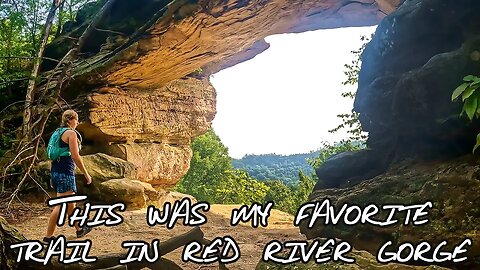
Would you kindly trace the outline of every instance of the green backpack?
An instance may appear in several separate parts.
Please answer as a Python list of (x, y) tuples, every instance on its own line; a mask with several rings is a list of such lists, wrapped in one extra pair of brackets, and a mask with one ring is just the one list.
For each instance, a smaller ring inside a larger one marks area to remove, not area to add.
[(69, 148), (70, 147), (60, 147), (60, 143), (61, 137), (65, 131), (69, 129), (70, 128), (58, 128), (52, 135), (50, 138), (47, 148), (47, 158), (51, 160), (55, 160), (62, 156), (70, 156), (71, 154)]

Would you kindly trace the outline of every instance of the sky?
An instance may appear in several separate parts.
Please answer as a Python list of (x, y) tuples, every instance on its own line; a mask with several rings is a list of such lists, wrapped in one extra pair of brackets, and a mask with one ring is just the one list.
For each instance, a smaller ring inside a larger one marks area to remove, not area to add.
[(351, 50), (357, 50), (362, 44), (361, 35), (369, 35), (374, 32), (375, 27), (356, 27), (313, 31), (297, 34), (286, 34), (270, 36), (266, 38), (271, 48), (252, 59), (212, 75), (210, 79), (217, 92), (217, 113), (213, 123), (213, 128), (223, 143), (229, 150), (229, 155), (234, 158), (240, 158), (247, 154), (263, 154), (274, 153), (284, 155), (308, 152), (319, 149), (323, 142), (335, 142), (347, 137), (347, 132), (331, 133), (327, 132), (342, 122), (336, 115), (349, 112), (353, 107), (353, 99), (341, 97), (342, 92), (356, 89), (356, 86), (343, 86), (342, 82), (346, 79), (344, 64), (349, 63), (354, 59)]

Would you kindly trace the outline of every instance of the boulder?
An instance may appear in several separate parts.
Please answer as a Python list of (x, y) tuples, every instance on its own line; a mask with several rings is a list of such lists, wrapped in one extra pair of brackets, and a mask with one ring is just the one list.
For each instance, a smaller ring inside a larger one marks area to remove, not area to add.
[(190, 195), (172, 191), (167, 191), (165, 195), (159, 200), (159, 205), (160, 207), (164, 205), (164, 204), (168, 202), (169, 203), (172, 205), (176, 202), (174, 201), (180, 201), (185, 198), (189, 198), (192, 203), (193, 204), (197, 202), (196, 198)]
[(100, 192), (99, 196), (102, 202), (111, 203), (122, 202), (126, 204), (129, 209), (136, 209), (143, 208), (150, 204), (158, 204), (158, 200), (161, 198), (162, 194), (156, 190), (149, 184), (136, 180), (125, 178), (120, 179), (114, 179), (103, 182), (98, 187)]
[(171, 187), (175, 185), (188, 170), (192, 153), (190, 146), (172, 146), (167, 144), (147, 143), (133, 143), (131, 144), (114, 144), (107, 147), (103, 150), (111, 155), (122, 159), (133, 164), (137, 167), (136, 179), (149, 183), (156, 187)]
[[(92, 181), (97, 182), (103, 182), (112, 179), (125, 178), (123, 177), (132, 178), (136, 178), (137, 172), (137, 167), (133, 164), (127, 161), (101, 153), (97, 153), (91, 155), (83, 156), (82, 158), (85, 166), (88, 172), (92, 178)], [(83, 175), (77, 166), (75, 172), (77, 180), (78, 179), (84, 180)]]
[[(477, 202), (480, 198), (480, 162), (469, 155), (461, 158), (425, 163), (421, 163), (413, 161), (406, 161), (397, 164), (384, 173), (354, 186), (338, 189), (330, 189), (316, 190), (308, 197), (311, 202), (322, 201), (326, 198), (330, 199), (337, 212), (343, 204), (363, 206), (374, 204), (379, 206), (396, 204), (407, 205), (421, 204), (430, 201), (434, 204), (428, 211), (428, 223), (420, 226), (405, 225), (401, 222), (385, 227), (380, 227), (367, 224), (346, 225), (341, 223), (334, 225), (322, 225), (321, 220), (312, 228), (308, 228), (306, 222), (300, 224), (300, 230), (309, 238), (321, 237), (326, 238), (336, 237), (349, 242), (356, 248), (375, 254), (383, 243), (390, 241), (395, 245), (406, 242), (418, 243), (420, 241), (427, 241), (433, 245), (438, 245), (441, 241), (446, 240), (450, 249), (468, 237), (473, 240), (472, 246), (468, 247), (468, 261), (455, 264), (456, 269), (480, 269), (480, 242), (476, 240), (480, 239), (480, 208)], [(400, 220), (404, 219), (405, 213), (395, 216)], [(376, 219), (383, 220), (387, 217), (382, 216)]]
[(386, 168), (390, 161), (389, 159), (384, 157), (385, 153), (382, 151), (365, 149), (362, 150), (351, 152), (350, 151), (337, 154), (331, 157), (323, 163), (320, 167), (316, 169), (316, 174), (319, 179), (314, 188), (314, 189), (331, 188), (351, 186), (365, 180), (372, 178), (385, 171)]
[(27, 263), (23, 262), (19, 265), (17, 261), (18, 254), (14, 250), (10, 248), (10, 245), (21, 242), (27, 241), (27, 239), (16, 229), (10, 225), (8, 223), (4, 218), (0, 216), (0, 265), (2, 269), (20, 269), (26, 266)]
[[(77, 190), (79, 194), (84, 194), (94, 199), (99, 199), (102, 192), (100, 189), (102, 183), (111, 179), (130, 178), (136, 178), (137, 172), (137, 167), (133, 164), (127, 161), (101, 153), (94, 154), (82, 156), (85, 167), (92, 178), (92, 184), (87, 186), (85, 180), (83, 173), (76, 166), (75, 175), (77, 186)], [(38, 167), (41, 177), (45, 178), (46, 183), (50, 183), (50, 175), (51, 161), (46, 161), (39, 163)]]

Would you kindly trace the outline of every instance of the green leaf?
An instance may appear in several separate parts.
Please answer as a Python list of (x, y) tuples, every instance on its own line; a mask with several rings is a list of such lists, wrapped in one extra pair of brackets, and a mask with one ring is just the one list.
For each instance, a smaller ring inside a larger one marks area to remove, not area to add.
[(464, 101), (468, 98), (474, 93), (477, 88), (478, 87), (472, 87), (471, 85), (469, 86), (468, 86), (466, 90), (463, 92), (462, 97), (462, 101)]
[(476, 149), (480, 146), (480, 133), (479, 133), (476, 138), (476, 143), (473, 149), (472, 153), (474, 153)]
[(463, 80), (467, 82), (474, 81), (477, 77), (473, 75), (468, 75), (464, 77)]
[(480, 78), (470, 83), (470, 86), (477, 88), (480, 86)]
[(452, 95), (452, 101), (459, 97), (466, 89), (469, 84), (465, 83), (462, 84), (455, 89)]
[(460, 114), (461, 115), (462, 115), (466, 112), (465, 109), (465, 104), (462, 108), (462, 110)]
[(475, 97), (468, 98), (465, 103), (464, 105), (465, 111), (469, 119), (472, 120), (475, 113), (477, 109), (477, 97), (473, 96)]

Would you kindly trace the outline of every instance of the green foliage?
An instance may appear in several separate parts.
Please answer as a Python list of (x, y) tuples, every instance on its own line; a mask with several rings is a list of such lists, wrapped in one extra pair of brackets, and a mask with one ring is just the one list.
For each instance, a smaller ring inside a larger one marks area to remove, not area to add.
[[(454, 90), (452, 94), (452, 101), (453, 101), (461, 97), (461, 99), (464, 104), (462, 110), (461, 115), (465, 114), (471, 122), (475, 118), (480, 118), (480, 91), (476, 91), (480, 86), (480, 77), (472, 75), (468, 75), (463, 78), (464, 83), (463, 83)], [(480, 146), (480, 134), (478, 134), (476, 139), (476, 143), (474, 147), (472, 153)]]
[[(342, 123), (328, 132), (332, 133), (337, 132), (342, 129), (347, 128), (347, 131), (350, 135), (349, 141), (364, 141), (367, 139), (367, 135), (363, 132), (359, 118), (359, 114), (352, 109), (350, 113), (340, 114), (336, 116), (341, 119)], [(358, 50), (350, 51), (353, 55), (353, 59), (350, 64), (346, 64), (343, 66), (347, 69), (343, 72), (348, 78), (341, 84), (346, 85), (356, 85), (358, 82), (358, 78), (361, 67), (361, 56), (366, 46), (371, 39), (371, 37), (363, 36), (363, 35), (359, 38), (364, 42)], [(346, 98), (355, 98), (356, 91), (350, 91), (340, 94)]]
[(207, 201), (211, 203), (238, 203), (247, 204), (262, 201), (265, 196), (268, 189), (266, 185), (250, 177), (245, 171), (233, 169), (231, 159), (228, 155), (228, 150), (221, 142), (219, 138), (212, 130), (194, 140), (191, 145), (193, 154), (188, 172), (176, 186), (176, 190), (193, 195), (199, 200)]
[(332, 144), (327, 143), (323, 143), (323, 147), (320, 149), (320, 153), (317, 157), (307, 160), (308, 164), (314, 168), (319, 168), (327, 159), (336, 154), (348, 151), (357, 151), (361, 149), (366, 148), (364, 142), (360, 141), (343, 140), (338, 143)]
[(216, 190), (216, 198), (215, 202), (219, 203), (228, 204), (251, 204), (255, 202), (261, 202), (265, 198), (268, 188), (264, 183), (260, 182), (253, 178), (248, 175), (249, 174), (242, 170), (233, 170), (227, 172), (227, 178), (223, 181), (219, 185)]
[(268, 202), (273, 201), (274, 203), (274, 207), (283, 211), (294, 214), (296, 210), (296, 199), (292, 187), (285, 185), (282, 181), (278, 180), (267, 180), (262, 182), (269, 188), (264, 199), (264, 202)]
[[(347, 77), (347, 79), (341, 84), (346, 85), (354, 85), (358, 83), (358, 77), (361, 67), (361, 56), (366, 46), (373, 36), (368, 37), (364, 35), (363, 34), (360, 38), (360, 39), (363, 43), (359, 49), (351, 51), (353, 55), (353, 59), (350, 64), (346, 64), (343, 66), (347, 69), (343, 72)], [(343, 97), (347, 97), (354, 98), (355, 96), (355, 92), (346, 92), (341, 94)]]
[(0, 135), (0, 157), (1, 159), (4, 155), (7, 149), (11, 149), (10, 148), (14, 139), (14, 134), (8, 133), (3, 133), (1, 134)]
[(315, 181), (311, 178), (306, 175), (301, 171), (300, 170), (298, 174), (299, 180), (299, 184), (297, 188), (296, 196), (296, 200), (297, 208), (303, 203), (307, 201), (308, 197), (313, 190), (314, 184), (315, 186)]
[[(33, 61), (41, 44), (45, 21), (52, 2), (51, 0), (22, 0), (18, 1), (5, 1), (0, 6), (0, 91), (10, 86), (15, 82), (23, 80), (28, 80), (32, 66)], [(61, 26), (67, 21), (74, 20), (77, 12), (88, 0), (65, 0), (63, 5), (57, 11), (55, 20), (48, 40), (51, 41), (54, 37), (60, 33)]]
[(203, 73), (203, 69), (200, 67), (198, 68), (194, 71), (194, 72), (200, 75), (201, 74)]
[(287, 156), (273, 154), (255, 155), (247, 155), (240, 159), (233, 159), (232, 163), (235, 168), (246, 170), (250, 176), (261, 181), (274, 179), (283, 181), (286, 185), (291, 186), (298, 184), (298, 171), (303, 171), (309, 174), (313, 173), (313, 170), (307, 162), (307, 159), (315, 157), (320, 153), (316, 152), (304, 154), (285, 155)]
[(190, 168), (187, 173), (177, 185), (176, 189), (181, 192), (185, 192), (193, 195), (199, 200), (203, 200), (211, 202), (217, 202), (217, 187), (221, 187), (221, 182), (227, 179), (228, 172), (232, 170), (230, 159), (227, 148), (223, 145), (218, 137), (213, 131), (210, 131), (205, 134), (197, 138), (192, 142), (191, 146), (193, 154), (190, 164)]
[[(37, 56), (44, 30), (46, 18), (52, 3), (52, 0), (19, 0), (17, 1), (3, 1), (0, 5), (0, 116), (0, 134), (10, 133), (14, 129), (18, 128), (19, 124), (16, 118), (21, 117), (28, 81), (31, 74), (34, 61)], [(86, 3), (92, 0), (64, 0), (57, 12), (49, 39), (50, 42), (54, 37), (60, 33), (61, 25), (69, 20), (74, 20), (78, 10)], [(0, 145), (0, 156), (2, 155), (11, 140), (10, 135), (8, 140), (3, 138)]]
[[(273, 201), (276, 208), (286, 212), (294, 214), (299, 206), (306, 201), (315, 184), (314, 180), (306, 175), (301, 171), (297, 173), (298, 178), (293, 185), (287, 185), (278, 179), (274, 180), (259, 181), (251, 176), (245, 171), (241, 169), (234, 169), (226, 147), (222, 144), (219, 138), (212, 130), (194, 140), (191, 145), (193, 153), (189, 170), (176, 187), (177, 191), (190, 194), (200, 200), (212, 203), (231, 204), (251, 204), (255, 202), (264, 202)], [(252, 155), (251, 158), (257, 158)]]
[(298, 184), (294, 186), (289, 186), (285, 185), (282, 181), (276, 180), (268, 180), (263, 182), (269, 187), (267, 194), (266, 194), (264, 202), (273, 201), (275, 204), (275, 208), (291, 214), (295, 214), (301, 204), (305, 203), (313, 189), (315, 182), (312, 178), (307, 176), (302, 171), (298, 171)]

